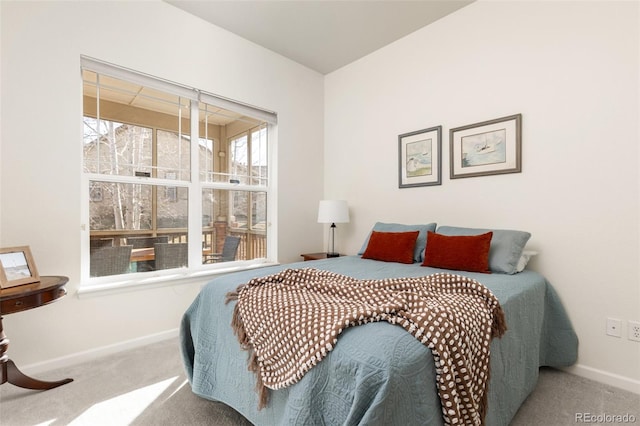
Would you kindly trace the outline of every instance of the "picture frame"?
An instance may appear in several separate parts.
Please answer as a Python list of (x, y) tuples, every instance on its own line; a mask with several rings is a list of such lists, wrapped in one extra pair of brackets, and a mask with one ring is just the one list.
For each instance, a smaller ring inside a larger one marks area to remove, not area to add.
[(38, 282), (41, 281), (32, 255), (29, 246), (19, 246), (17, 247), (0, 248), (0, 288), (4, 289), (11, 287)]
[(513, 173), (520, 173), (522, 168), (521, 164), (522, 114), (516, 114), (500, 118), (450, 129), (450, 179)]
[(399, 188), (410, 188), (412, 187), (441, 185), (442, 141), (442, 125), (402, 134), (398, 136), (398, 150)]

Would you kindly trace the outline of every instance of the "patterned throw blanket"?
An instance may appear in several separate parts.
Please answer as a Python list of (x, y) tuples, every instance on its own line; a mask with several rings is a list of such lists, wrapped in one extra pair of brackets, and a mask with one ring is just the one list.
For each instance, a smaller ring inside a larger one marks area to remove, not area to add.
[(415, 278), (393, 278), (377, 280), (360, 280), (323, 270), (306, 268), (302, 269), (286, 269), (279, 273), (254, 279), (227, 295), (227, 301), (237, 300), (232, 321), (232, 326), (243, 349), (250, 350), (249, 368), (256, 373), (261, 408), (267, 404), (268, 389), (278, 389), (297, 383), (306, 372), (323, 359), (336, 346), (338, 335), (348, 327), (384, 320), (401, 326), (432, 351), (436, 368), (437, 387), (446, 424), (483, 425), (487, 402), (487, 388), (489, 377), (490, 344), (493, 337), (501, 337), (506, 330), (504, 315), (498, 301), (488, 289), (478, 282), (468, 277), (441, 273)]

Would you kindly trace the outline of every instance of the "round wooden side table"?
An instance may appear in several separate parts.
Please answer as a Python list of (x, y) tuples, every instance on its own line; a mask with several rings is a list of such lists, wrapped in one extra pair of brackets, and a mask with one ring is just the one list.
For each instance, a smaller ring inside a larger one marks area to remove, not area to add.
[[(40, 307), (59, 299), (67, 293), (64, 286), (68, 281), (68, 277), (60, 276), (40, 276), (40, 282), (7, 288), (0, 290), (0, 314), (5, 315)], [(37, 390), (48, 390), (73, 381), (69, 378), (58, 381), (43, 381), (32, 378), (22, 373), (8, 356), (7, 352), (9, 341), (4, 333), (2, 323), (2, 319), (0, 315), (0, 385), (7, 382), (20, 387)]]

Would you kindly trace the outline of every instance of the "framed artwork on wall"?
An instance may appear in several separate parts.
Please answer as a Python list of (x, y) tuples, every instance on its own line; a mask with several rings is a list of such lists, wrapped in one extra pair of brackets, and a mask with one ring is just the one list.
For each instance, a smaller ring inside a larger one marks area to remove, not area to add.
[(450, 179), (521, 172), (521, 142), (522, 114), (517, 114), (496, 119), (455, 128), (450, 130)]
[(399, 188), (405, 188), (422, 186), (441, 185), (441, 140), (442, 126), (437, 126), (429, 128), (399, 135), (398, 137), (399, 151)]
[(18, 247), (0, 248), (0, 288), (6, 288), (41, 281), (29, 247), (27, 245)]

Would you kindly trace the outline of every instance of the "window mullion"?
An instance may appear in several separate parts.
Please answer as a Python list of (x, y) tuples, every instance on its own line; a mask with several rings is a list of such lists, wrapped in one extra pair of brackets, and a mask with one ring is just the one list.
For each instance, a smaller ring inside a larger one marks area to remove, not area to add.
[(268, 166), (267, 173), (267, 236), (267, 258), (277, 260), (278, 256), (277, 238), (273, 238), (278, 232), (278, 221), (274, 219), (277, 217), (278, 209), (277, 191), (278, 183), (277, 178), (278, 174), (276, 173), (277, 167), (277, 126), (272, 124), (267, 124), (266, 128), (267, 140), (267, 162)]
[(96, 77), (96, 124), (97, 122), (96, 129), (96, 136), (97, 142), (96, 146), (97, 156), (97, 166), (96, 170), (99, 174), (102, 170), (101, 165), (101, 149), (100, 151), (101, 145), (100, 140), (101, 136), (100, 127), (101, 129), (100, 102), (100, 76), (99, 73)]
[[(157, 234), (158, 228), (158, 209), (157, 202), (158, 192), (158, 188), (155, 184), (151, 188), (152, 192), (151, 207), (152, 210), (151, 214), (151, 218), (152, 222), (151, 227), (154, 231), (155, 234)], [(152, 165), (151, 174), (153, 178), (158, 178), (157, 172), (158, 160), (158, 154), (157, 143), (158, 139), (157, 134), (157, 128), (153, 128), (152, 133)]]
[(192, 100), (190, 104), (190, 129), (191, 137), (190, 152), (191, 158), (189, 194), (188, 213), (189, 222), (188, 227), (189, 267), (201, 265), (202, 261), (202, 188), (199, 176), (199, 107), (198, 102)]
[[(247, 175), (248, 184), (252, 186), (254, 185), (253, 176), (253, 163), (252, 140), (253, 130), (249, 130), (247, 134)], [(247, 228), (250, 232), (253, 228), (253, 195), (249, 192), (248, 197), (247, 206)]]
[(118, 183), (126, 183), (148, 185), (171, 186), (184, 187), (188, 187), (190, 183), (186, 181), (182, 181), (169, 179), (154, 178), (133, 176), (111, 175), (92, 173), (86, 173), (83, 175), (87, 176), (90, 181), (113, 182)]

